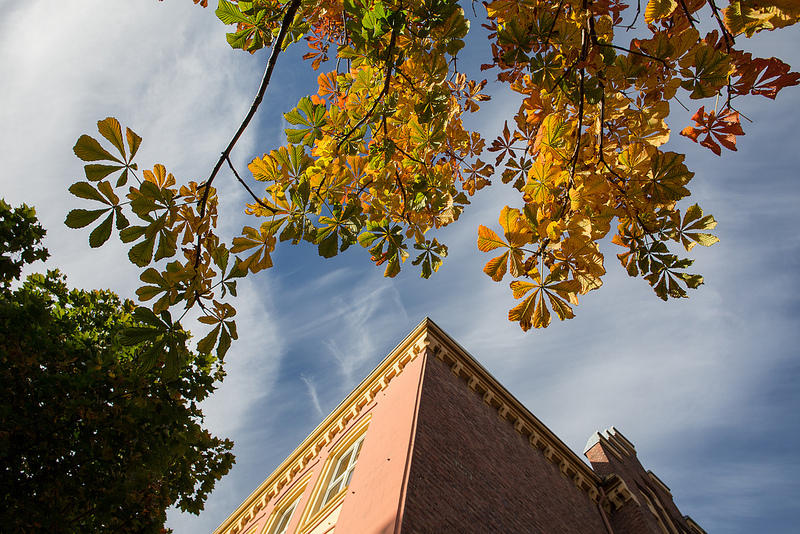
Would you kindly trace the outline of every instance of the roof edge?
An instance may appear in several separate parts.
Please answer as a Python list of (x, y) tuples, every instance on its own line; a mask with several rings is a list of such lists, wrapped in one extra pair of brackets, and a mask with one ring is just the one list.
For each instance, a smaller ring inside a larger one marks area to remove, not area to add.
[[(328, 431), (353, 409), (360, 398), (371, 393), (373, 383), (379, 382), (382, 376), (402, 361), (399, 371), (427, 344), (426, 336), (431, 325), (441, 332), (440, 328), (426, 316), (401, 342), (397, 344), (381, 362), (341, 401), (270, 475), (214, 530), (214, 534), (228, 533), (243, 516), (250, 516), (246, 512), (254, 509), (259, 511), (267, 502), (257, 502), (273, 488), (278, 486), (283, 487), (311, 460), (317, 456), (319, 449), (315, 450), (314, 444), (324, 439)], [(299, 469), (293, 468), (300, 465)], [(311, 455), (305, 453), (310, 451)]]
[(441, 360), (477, 394), (483, 394), (484, 402), (498, 410), (498, 416), (506, 420), (568, 478), (593, 500), (599, 499), (600, 477), (515, 397), (465, 349), (428, 317), (425, 317), (332, 411), (256, 489), (214, 530), (214, 534), (235, 534), (260, 510), (301, 472), (308, 463), (318, 456), (320, 450), (382, 390), (387, 387), (392, 378), (401, 373), (404, 367), (427, 349), (429, 355)]

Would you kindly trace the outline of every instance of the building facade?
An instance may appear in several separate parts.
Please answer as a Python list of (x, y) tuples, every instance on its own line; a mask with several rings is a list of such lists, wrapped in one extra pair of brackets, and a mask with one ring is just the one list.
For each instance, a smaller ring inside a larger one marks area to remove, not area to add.
[(615, 428), (592, 435), (584, 452), (591, 466), (584, 462), (491, 376), (475, 359), (430, 320), (425, 318), (216, 530), (215, 534), (435, 534), (460, 533), (583, 534), (704, 534), (703, 529), (676, 508), (668, 487), (639, 463), (634, 446)]

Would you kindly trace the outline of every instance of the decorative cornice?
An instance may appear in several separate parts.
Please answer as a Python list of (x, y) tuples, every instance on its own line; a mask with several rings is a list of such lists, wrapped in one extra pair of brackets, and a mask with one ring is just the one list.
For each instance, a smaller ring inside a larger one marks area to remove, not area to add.
[(670, 488), (658, 477), (650, 470), (648, 470), (647, 473), (652, 482), (664, 492), (671, 497), (672, 496)]
[(474, 358), (430, 319), (425, 317), (383, 360), (311, 433), (277, 469), (215, 530), (213, 534), (239, 534), (247, 523), (302, 472), (339, 433), (345, 429), (406, 366), (426, 350), (449, 366), (454, 374), (465, 381), (468, 387), (483, 398), (484, 402), (496, 410), (499, 417), (505, 420), (535, 448), (567, 478), (595, 502), (600, 502), (600, 478), (568, 447), (510, 393)]
[(638, 500), (628, 487), (622, 478), (615, 474), (607, 476), (603, 481), (603, 488), (606, 498), (605, 506), (611, 511), (617, 510), (630, 500), (632, 500), (638, 505)]
[(320, 451), (354, 420), (361, 412), (390, 382), (394, 378), (430, 344), (428, 325), (433, 322), (426, 318), (399, 344), (384, 359), (311, 433), (239, 507), (215, 530), (213, 534), (238, 534), (249, 521), (274, 498), (312, 461), (319, 455)]
[(687, 515), (683, 516), (683, 517), (686, 522), (689, 526), (690, 528), (694, 529), (695, 533), (698, 534), (707, 534), (705, 530), (696, 523), (692, 518)]

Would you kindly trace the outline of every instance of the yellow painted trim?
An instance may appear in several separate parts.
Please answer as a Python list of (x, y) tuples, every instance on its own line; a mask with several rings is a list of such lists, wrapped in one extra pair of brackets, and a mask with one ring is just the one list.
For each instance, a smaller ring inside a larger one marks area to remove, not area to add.
[(483, 395), (485, 402), (498, 411), (498, 416), (508, 421), (518, 433), (528, 438), (532, 446), (537, 448), (583, 491), (594, 501), (599, 501), (600, 477), (510, 393), (479, 363), (430, 319), (425, 317), (376, 367), (311, 433), (277, 469), (215, 530), (213, 534), (238, 534), (250, 518), (273, 498), (300, 472), (354, 419), (360, 415), (362, 411), (408, 364), (425, 351), (446, 363), (476, 394)]
[(367, 432), (372, 414), (368, 415), (349, 431), (346, 437), (342, 438), (330, 452), (322, 469), (321, 474), (309, 499), (309, 504), (304, 511), (300, 521), (298, 532), (302, 533), (308, 530), (316, 524), (317, 520), (335, 507), (334, 502), (343, 500), (348, 485), (322, 507), (320, 502), (323, 497), (323, 493), (327, 491), (333, 468), (343, 453)]
[[(310, 471), (298, 482), (296, 486), (279, 500), (272, 512), (261, 534), (267, 534), (273, 526), (278, 516), (282, 512), (297, 499), (301, 498), (312, 475)], [(298, 511), (295, 508), (295, 513)]]

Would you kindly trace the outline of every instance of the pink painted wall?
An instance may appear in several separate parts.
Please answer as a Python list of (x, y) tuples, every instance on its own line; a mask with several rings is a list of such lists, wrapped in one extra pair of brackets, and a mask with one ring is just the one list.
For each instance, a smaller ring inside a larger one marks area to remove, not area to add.
[(336, 529), (337, 534), (390, 534), (396, 531), (404, 484), (413, 437), (413, 431), (417, 400), (421, 380), (424, 358), (421, 353), (376, 397), (377, 402), (350, 485)]
[(364, 442), (335, 529), (337, 533), (370, 534), (388, 534), (395, 531), (412, 437), (416, 403), (421, 377), (423, 357), (419, 355), (376, 396), (343, 431), (339, 432), (302, 471), (296, 474), (288, 485), (261, 510), (240, 532), (246, 534), (256, 525), (260, 534), (278, 505), (286, 504), (284, 497), (291, 492), (311, 473), (288, 528), (288, 533), (295, 533), (305, 510), (333, 449), (347, 436), (352, 428), (371, 415)]

